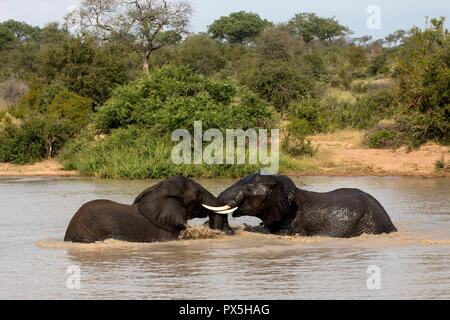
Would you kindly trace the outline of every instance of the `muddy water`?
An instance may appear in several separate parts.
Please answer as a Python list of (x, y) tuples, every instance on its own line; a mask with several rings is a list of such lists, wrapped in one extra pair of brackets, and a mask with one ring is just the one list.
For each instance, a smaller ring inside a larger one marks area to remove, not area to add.
[[(399, 233), (379, 236), (364, 236), (354, 239), (283, 237), (261, 233), (257, 227), (259, 220), (250, 218), (232, 219), (231, 223), (237, 227), (237, 236), (229, 237), (205, 229), (201, 226), (204, 220), (191, 221), (192, 226), (178, 242), (152, 244), (133, 244), (111, 240), (91, 245), (79, 245), (62, 243), (65, 229), (76, 210), (87, 201), (104, 198), (130, 204), (138, 193), (155, 182), (151, 181), (135, 182), (61, 178), (0, 178), (0, 299), (7, 299), (261, 299), (450, 299), (450, 179), (372, 178), (295, 178), (296, 184), (307, 190), (328, 191), (343, 187), (360, 188), (372, 194), (381, 201), (399, 229)], [(374, 265), (380, 268), (381, 289), (369, 290), (367, 286), (367, 268)], [(67, 268), (73, 265), (79, 266), (81, 273), (80, 289), (69, 289)], [(216, 195), (232, 182), (232, 180), (197, 180)], [(250, 226), (244, 229), (244, 223)]]

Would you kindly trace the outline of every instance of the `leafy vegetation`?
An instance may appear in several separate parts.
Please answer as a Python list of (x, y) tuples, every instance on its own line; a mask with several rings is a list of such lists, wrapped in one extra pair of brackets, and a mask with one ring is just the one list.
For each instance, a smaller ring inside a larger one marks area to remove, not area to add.
[[(187, 34), (186, 30), (192, 11), (188, 2), (173, 2), (174, 6), (165, 6), (169, 1), (155, 1), (147, 6), (140, 6), (140, 0), (127, 7), (124, 1), (116, 1), (109, 7), (102, 7), (103, 0), (83, 0), (80, 11), (67, 15), (65, 24), (52, 23), (40, 28), (12, 20), (0, 22), (0, 162), (29, 163), (58, 156), (67, 169), (76, 169), (83, 174), (119, 178), (137, 178), (160, 177), (177, 174), (211, 176), (237, 176), (256, 171), (260, 166), (192, 165), (175, 165), (168, 161), (173, 144), (169, 139), (173, 130), (181, 128), (192, 130), (195, 121), (202, 121), (204, 130), (216, 128), (222, 131), (235, 128), (281, 128), (283, 133), (282, 153), (295, 158), (313, 156), (317, 150), (308, 140), (309, 135), (351, 127), (367, 131), (365, 142), (369, 148), (395, 148), (406, 145), (413, 149), (429, 141), (449, 144), (449, 35), (444, 26), (445, 18), (430, 19), (425, 29), (399, 30), (382, 39), (375, 40), (368, 36), (350, 38), (352, 31), (334, 18), (320, 17), (313, 13), (298, 13), (284, 23), (274, 24), (255, 13), (240, 11), (218, 19), (208, 27), (208, 33)], [(283, 169), (293, 169), (294, 163), (283, 156), (281, 161)], [(92, 19), (95, 12), (99, 19)]]
[(232, 13), (226, 17), (222, 17), (214, 22), (213, 24), (208, 27), (208, 31), (215, 39), (222, 40), (226, 40), (230, 43), (241, 43), (252, 41), (271, 23), (266, 20), (261, 19), (259, 15), (255, 13), (250, 13), (243, 11)]

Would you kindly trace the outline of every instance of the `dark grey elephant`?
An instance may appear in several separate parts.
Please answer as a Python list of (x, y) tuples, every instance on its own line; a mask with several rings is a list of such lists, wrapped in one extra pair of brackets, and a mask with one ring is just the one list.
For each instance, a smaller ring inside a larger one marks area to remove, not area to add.
[(389, 233), (397, 231), (386, 211), (378, 201), (370, 195), (360, 190), (354, 189), (342, 189), (327, 193), (310, 192), (297, 188), (293, 181), (285, 176), (265, 176), (258, 174), (253, 174), (239, 181), (221, 193), (218, 198), (221, 203), (229, 206), (239, 208), (233, 213), (233, 217), (252, 216), (260, 218), (265, 226), (273, 233), (299, 234), (303, 236), (326, 236), (344, 238), (356, 237), (365, 233), (370, 234), (376, 234)]
[(90, 202), (82, 206), (72, 219), (66, 232), (64, 240), (79, 243), (89, 243), (111, 239), (115, 239), (132, 242), (154, 242), (169, 241), (178, 239), (179, 233), (186, 228), (187, 220), (195, 218), (205, 218), (209, 216), (209, 224), (211, 228), (220, 230), (232, 234), (232, 229), (228, 226), (227, 214), (232, 212), (231, 208), (221, 206), (215, 196), (193, 180), (178, 176), (164, 181), (146, 190), (139, 195), (132, 205), (124, 205), (106, 200), (98, 200)]

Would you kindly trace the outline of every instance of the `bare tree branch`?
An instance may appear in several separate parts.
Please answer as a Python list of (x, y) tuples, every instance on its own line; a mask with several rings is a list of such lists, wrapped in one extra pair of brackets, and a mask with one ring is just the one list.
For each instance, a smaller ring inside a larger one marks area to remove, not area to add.
[[(161, 0), (82, 0), (79, 11), (79, 27), (85, 30), (92, 30), (102, 39), (106, 41), (120, 41), (129, 45), (131, 49), (139, 54), (143, 59), (143, 70), (148, 73), (149, 58), (152, 52), (169, 45), (179, 40), (186, 34), (192, 12), (192, 8), (189, 2), (182, 0), (177, 1)], [(66, 19), (73, 19), (74, 13), (70, 13)]]

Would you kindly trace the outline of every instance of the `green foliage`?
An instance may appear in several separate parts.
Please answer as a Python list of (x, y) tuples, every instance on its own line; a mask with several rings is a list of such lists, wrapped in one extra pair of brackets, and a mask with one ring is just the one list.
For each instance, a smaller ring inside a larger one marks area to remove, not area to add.
[(369, 58), (367, 52), (363, 47), (359, 46), (350, 46), (346, 48), (346, 54), (349, 62), (353, 69), (353, 71), (355, 75), (360, 77), (365, 75), (366, 70), (366, 66), (368, 63)]
[(310, 135), (315, 133), (327, 131), (330, 125), (327, 120), (330, 119), (330, 115), (328, 111), (328, 107), (322, 104), (320, 100), (307, 97), (302, 102), (293, 104), (288, 108), (289, 116), (292, 118), (290, 126), (292, 132), (295, 127), (295, 132), (298, 132), (297, 136), (303, 136)]
[(384, 129), (373, 134), (369, 137), (369, 148), (376, 149), (390, 148), (393, 146), (393, 142), (395, 135), (391, 132), (387, 130)]
[(75, 129), (70, 121), (59, 119), (52, 117), (35, 114), (27, 116), (20, 124), (15, 124), (8, 120), (0, 129), (0, 162), (12, 162), (18, 164), (25, 164), (34, 162), (49, 158), (55, 154), (72, 135), (71, 134)]
[(90, 99), (81, 97), (73, 93), (66, 90), (63, 90), (56, 96), (48, 107), (46, 114), (51, 115), (69, 121), (75, 127), (80, 129), (86, 126), (88, 123), (89, 118), (92, 111), (92, 102)]
[(307, 120), (294, 117), (286, 127), (284, 131), (285, 136), (281, 145), (282, 151), (287, 154), (294, 157), (307, 156), (313, 156), (317, 152), (317, 148), (313, 147), (310, 141), (306, 141), (306, 136), (309, 130), (309, 124)]
[(290, 63), (281, 61), (267, 61), (249, 70), (244, 74), (241, 75), (241, 82), (260, 95), (264, 99), (272, 103), (278, 111), (282, 111), (286, 109), (293, 100), (305, 96), (314, 92), (315, 86), (313, 79), (299, 72), (298, 68)]
[(371, 62), (368, 69), (369, 74), (373, 75), (389, 73), (390, 69), (389, 65), (388, 64), (388, 54), (387, 54), (383, 52), (375, 57)]
[[(17, 108), (11, 107), (8, 111), (15, 117), (21, 119), (20, 123), (15, 124), (8, 120), (0, 130), (0, 140), (2, 144), (2, 149), (0, 158), (0, 162), (12, 162), (20, 164), (30, 163), (41, 160), (45, 158), (51, 158), (69, 139), (74, 137), (79, 131), (87, 125), (92, 109), (92, 103), (90, 99), (84, 98), (65, 90), (58, 91), (57, 87), (44, 87), (36, 86), (29, 91), (22, 99)], [(31, 148), (26, 148), (28, 144)]]
[(256, 40), (256, 50), (260, 58), (265, 61), (276, 60), (288, 61), (293, 59), (300, 50), (302, 43), (293, 37), (293, 36), (289, 29), (284, 25), (278, 25), (276, 26), (269, 27), (262, 31), (260, 35)]
[(9, 108), (10, 113), (17, 118), (23, 119), (31, 115), (37, 114), (56, 118), (60, 118), (71, 122), (73, 127), (80, 129), (87, 125), (92, 109), (92, 102), (90, 99), (81, 97), (57, 86), (48, 86), (46, 87), (35, 85), (29, 91), (20, 101), (17, 108), (13, 107)]
[(4, 28), (8, 30), (14, 37), (21, 41), (28, 40), (35, 40), (39, 38), (40, 31), (40, 27), (33, 27), (24, 22), (20, 22), (11, 19), (0, 23), (0, 28)]
[(223, 17), (215, 21), (208, 27), (208, 31), (215, 39), (222, 40), (226, 40), (230, 43), (243, 43), (246, 41), (253, 41), (261, 32), (265, 28), (271, 24), (269, 21), (261, 19), (259, 15), (255, 13), (242, 11), (231, 13), (229, 16)]
[[(308, 55), (303, 56), (303, 60), (305, 64), (305, 68), (306, 73), (307, 72), (317, 80), (320, 80), (322, 76), (326, 75), (327, 73), (326, 67), (323, 58), (319, 55), (313, 53)], [(307, 68), (309, 68), (309, 70), (306, 69)]]
[(357, 96), (355, 102), (351, 101), (340, 100), (335, 98), (328, 98), (323, 102), (327, 107), (324, 112), (324, 115), (331, 127), (335, 129), (340, 128), (351, 127), (361, 129), (367, 129), (372, 127), (384, 119), (390, 119), (394, 116), (395, 108), (395, 92), (390, 89), (386, 89), (359, 96)]
[(0, 51), (2, 51), (11, 47), (12, 44), (15, 39), (14, 35), (9, 29), (5, 27), (0, 25)]
[[(15, 118), (11, 123), (3, 110), (0, 115), (1, 161), (32, 162), (55, 154), (69, 141), (65, 163), (87, 174), (111, 177), (153, 177), (181, 173), (189, 175), (236, 176), (258, 169), (251, 167), (177, 167), (164, 163), (173, 144), (167, 138), (174, 129), (185, 128), (191, 131), (194, 121), (202, 121), (204, 130), (211, 128), (271, 128), (279, 115), (290, 122), (285, 131), (284, 152), (292, 156), (311, 155), (316, 151), (306, 139), (307, 135), (349, 127), (368, 130), (365, 143), (378, 147), (418, 146), (431, 140), (449, 144), (449, 37), (443, 19), (432, 19), (425, 29), (414, 28), (408, 32), (400, 30), (383, 39), (375, 40), (368, 36), (351, 39), (344, 37), (352, 32), (333, 18), (323, 18), (311, 13), (298, 14), (288, 22), (274, 25), (252, 13), (237, 12), (217, 20), (209, 28), (209, 34), (197, 34), (181, 39), (191, 11), (188, 5), (185, 11), (172, 21), (183, 30), (178, 34), (165, 28), (152, 38), (158, 50), (147, 56), (149, 39), (138, 38), (150, 30), (131, 29), (125, 24), (113, 25), (125, 32), (106, 32), (107, 41), (97, 32), (70, 33), (65, 25), (54, 23), (39, 28), (13, 20), (0, 23), (0, 109), (8, 107), (8, 114)], [(106, 135), (105, 139), (94, 138), (94, 133), (77, 137), (87, 127)], [(149, 77), (141, 77), (142, 65), (151, 62)], [(153, 17), (141, 16), (145, 22)], [(151, 28), (158, 27), (152, 19)], [(133, 12), (141, 14), (138, 9), (133, 7)]]
[(433, 140), (439, 140), (448, 143), (450, 124), (449, 116), (450, 112), (450, 76), (449, 61), (450, 39), (448, 32), (444, 27), (445, 18), (430, 20), (431, 24), (424, 30), (414, 27), (410, 32), (410, 37), (404, 38), (400, 49), (395, 76), (399, 83), (398, 89), (400, 102), (403, 106), (403, 113), (415, 128), (421, 128), (423, 135), (422, 141)]
[(319, 17), (313, 13), (299, 13), (294, 16), (289, 22), (290, 28), (297, 34), (302, 37), (304, 41), (308, 44), (315, 39), (319, 40), (325, 43), (330, 41), (334, 39), (335, 37), (342, 36), (349, 32), (348, 28), (339, 24), (340, 23), (333, 18), (325, 18)]
[(169, 137), (157, 137), (146, 130), (131, 126), (127, 128), (117, 129), (101, 141), (96, 141), (93, 137), (88, 135), (69, 143), (60, 155), (60, 160), (66, 169), (76, 169), (82, 174), (105, 178), (125, 178), (138, 179), (161, 178), (182, 175), (188, 177), (241, 177), (259, 171), (262, 166), (258, 165), (209, 165), (205, 164), (199, 165), (191, 165), (187, 164), (175, 165), (171, 160), (171, 154), (174, 144), (170, 142)]
[(42, 54), (40, 67), (41, 73), (48, 82), (55, 82), (59, 83), (70, 91), (84, 97), (88, 97), (93, 101), (95, 105), (101, 105), (109, 98), (111, 89), (116, 85), (125, 83), (130, 78), (127, 69), (130, 65), (121, 48), (110, 46), (106, 46), (101, 48), (97, 48), (93, 38), (74, 38), (48, 45), (41, 50)]
[(18, 164), (23, 164), (32, 163), (43, 159), (46, 153), (45, 142), (41, 133), (42, 126), (34, 119), (30, 119), (32, 120), (21, 125), (14, 124), (10, 121), (0, 127), (0, 162), (10, 162)]
[[(438, 171), (442, 171), (446, 169), (446, 165), (444, 155), (443, 155), (441, 159), (436, 161), (435, 164), (435, 170)], [(447, 165), (447, 169), (449, 168)]]
[(136, 125), (153, 130), (157, 134), (169, 134), (175, 130), (182, 128), (192, 130), (195, 121), (202, 121), (205, 128), (216, 128), (222, 130), (238, 126), (244, 129), (260, 127), (261, 123), (271, 124), (273, 117), (273, 113), (268, 104), (247, 89), (237, 86), (232, 80), (219, 81), (197, 75), (185, 67), (166, 66), (160, 69), (153, 70), (150, 77), (144, 77), (116, 89), (112, 98), (103, 106), (99, 108), (94, 118), (96, 128), (102, 133), (109, 133), (111, 129)]
[(181, 65), (189, 66), (195, 72), (205, 75), (210, 75), (218, 71), (225, 66), (226, 62), (224, 58), (222, 49), (217, 42), (206, 35), (196, 35), (188, 38), (180, 45), (177, 53), (179, 57)]

